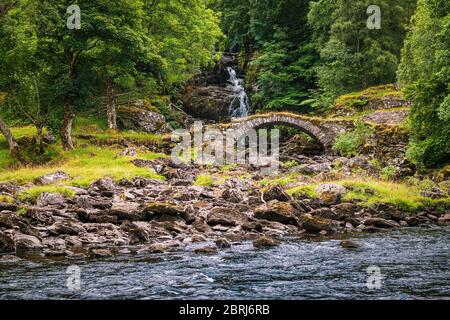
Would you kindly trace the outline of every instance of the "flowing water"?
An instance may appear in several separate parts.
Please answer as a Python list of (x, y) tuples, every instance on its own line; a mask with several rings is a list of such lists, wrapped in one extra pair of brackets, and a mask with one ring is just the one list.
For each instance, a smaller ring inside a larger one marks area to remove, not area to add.
[(250, 110), (250, 106), (249, 99), (245, 90), (244, 84), (244, 80), (237, 77), (236, 71), (231, 67), (226, 67), (230, 77), (228, 81), (231, 85), (232, 89), (235, 93), (235, 96), (229, 107), (229, 112), (230, 116), (236, 118), (243, 117), (247, 117)]
[[(353, 240), (362, 245), (357, 249), (343, 249), (339, 240), (313, 241), (288, 241), (278, 247), (267, 250), (257, 250), (248, 242), (225, 249), (214, 255), (199, 255), (192, 252), (193, 247), (184, 248), (178, 252), (156, 255), (117, 256), (109, 259), (78, 262), (81, 272), (81, 291), (72, 292), (66, 287), (68, 266), (76, 262), (52, 262), (6, 261), (0, 262), (0, 298), (39, 299), (125, 299), (343, 299), (424, 299), (450, 298), (450, 228), (432, 227), (402, 230), (363, 236)], [(367, 283), (372, 283), (368, 270), (369, 266), (376, 266), (381, 271), (381, 289), (369, 289)]]

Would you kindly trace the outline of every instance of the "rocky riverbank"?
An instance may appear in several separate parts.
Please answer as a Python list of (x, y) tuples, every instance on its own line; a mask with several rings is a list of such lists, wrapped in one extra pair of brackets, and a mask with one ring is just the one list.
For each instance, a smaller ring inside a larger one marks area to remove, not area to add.
[[(364, 158), (345, 159), (328, 156), (317, 156), (310, 158), (304, 157), (304, 164), (280, 167), (280, 175), (286, 175), (301, 171), (305, 175), (297, 178), (290, 186), (266, 182), (255, 168), (243, 167), (231, 167), (226, 169), (226, 177), (221, 181), (215, 178), (206, 183), (200, 183), (200, 176), (219, 174), (220, 168), (209, 168), (190, 165), (175, 165), (167, 158), (152, 160), (134, 160), (135, 165), (151, 168), (165, 177), (167, 181), (139, 178), (114, 182), (108, 178), (94, 181), (88, 188), (68, 187), (72, 194), (42, 193), (32, 200), (19, 196), (32, 185), (20, 186), (9, 183), (0, 183), (0, 252), (5, 259), (10, 253), (23, 257), (37, 257), (98, 258), (126, 252), (138, 252), (159, 253), (173, 250), (194, 242), (205, 243), (197, 252), (209, 254), (240, 241), (253, 240), (255, 248), (275, 246), (284, 239), (289, 238), (328, 236), (366, 232), (379, 232), (389, 229), (434, 224), (450, 224), (450, 208), (447, 201), (438, 199), (449, 197), (448, 190), (435, 189), (424, 196), (435, 199), (429, 205), (413, 213), (390, 204), (383, 203), (363, 204), (358, 199), (348, 200), (347, 193), (356, 192), (352, 188), (333, 183), (317, 183), (313, 190), (314, 195), (303, 192), (288, 192), (294, 185), (301, 186), (312, 179), (311, 174), (322, 175), (320, 180), (325, 180), (325, 175), (334, 175), (332, 167), (339, 166), (340, 175), (351, 175), (352, 168), (363, 165)], [(68, 176), (61, 172), (40, 177), (35, 184), (47, 184), (65, 180)], [(343, 246), (353, 246), (343, 241)]]

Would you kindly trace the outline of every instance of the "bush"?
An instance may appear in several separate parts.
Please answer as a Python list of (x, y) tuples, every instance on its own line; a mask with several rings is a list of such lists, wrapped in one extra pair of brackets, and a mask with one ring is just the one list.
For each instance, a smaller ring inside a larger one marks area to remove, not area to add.
[(366, 126), (364, 122), (359, 121), (356, 123), (356, 127), (354, 131), (341, 133), (337, 138), (333, 147), (334, 151), (343, 156), (356, 156), (361, 152), (362, 148), (367, 142), (373, 134), (373, 129), (367, 126)]
[(389, 180), (393, 179), (397, 171), (397, 168), (394, 166), (390, 165), (385, 167), (381, 170), (381, 178), (385, 180)]

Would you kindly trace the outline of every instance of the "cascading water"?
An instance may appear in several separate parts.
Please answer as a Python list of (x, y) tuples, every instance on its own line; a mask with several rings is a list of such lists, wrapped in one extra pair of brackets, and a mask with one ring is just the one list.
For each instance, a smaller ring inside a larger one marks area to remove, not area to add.
[(237, 77), (236, 71), (231, 67), (226, 67), (230, 77), (228, 80), (232, 85), (232, 89), (235, 93), (235, 96), (229, 107), (229, 112), (230, 116), (236, 118), (243, 117), (247, 117), (249, 113), (250, 109), (249, 99), (246, 93), (244, 85), (244, 80)]

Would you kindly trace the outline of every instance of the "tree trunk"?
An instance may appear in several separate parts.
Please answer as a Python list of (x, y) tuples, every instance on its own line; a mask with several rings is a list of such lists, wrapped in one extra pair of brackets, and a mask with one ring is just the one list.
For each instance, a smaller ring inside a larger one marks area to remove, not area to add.
[(73, 107), (71, 103), (68, 100), (64, 105), (64, 118), (61, 130), (61, 137), (62, 145), (64, 150), (73, 150), (74, 146), (71, 134), (74, 117)]
[(18, 159), (21, 160), (21, 156), (18, 143), (17, 143), (12, 134), (10, 130), (2, 118), (0, 116), (0, 131), (4, 136), (8, 144), (10, 156)]
[(113, 130), (117, 130), (117, 124), (116, 103), (116, 99), (115, 86), (112, 80), (108, 80), (107, 85), (107, 116), (108, 128)]

